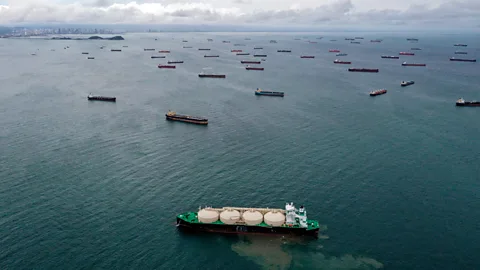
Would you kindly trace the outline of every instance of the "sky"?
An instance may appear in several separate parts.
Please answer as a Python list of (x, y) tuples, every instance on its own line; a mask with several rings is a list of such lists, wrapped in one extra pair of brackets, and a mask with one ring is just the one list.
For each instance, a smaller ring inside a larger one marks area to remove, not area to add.
[(127, 0), (0, 0), (0, 24), (51, 23), (119, 24), (205, 24), (216, 25), (220, 24), (239, 25), (250, 24), (276, 26), (288, 25), (329, 27), (334, 26), (402, 26), (414, 29), (420, 27), (442, 28), (443, 27), (480, 28), (480, 0), (292, 0), (139, 0), (135, 1)]

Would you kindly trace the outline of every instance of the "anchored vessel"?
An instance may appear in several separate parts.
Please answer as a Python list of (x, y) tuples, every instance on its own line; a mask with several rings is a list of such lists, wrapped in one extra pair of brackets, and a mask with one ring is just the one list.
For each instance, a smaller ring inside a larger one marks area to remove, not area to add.
[(90, 53), (86, 52), (82, 52), (82, 54), (85, 54), (86, 55)]
[(402, 81), (401, 84), (402, 88), (403, 87), (414, 84), (414, 81)]
[(407, 41), (417, 41), (420, 39), (414, 38), (407, 38)]
[(111, 49), (112, 52), (120, 52), (123, 50), (119, 49)]
[(247, 65), (246, 70), (255, 70), (262, 71), (265, 69), (262, 67), (252, 67), (248, 66)]
[(463, 59), (452, 57), (451, 56), (450, 61), (454, 61), (467, 62), (476, 62), (476, 59)]
[(411, 48), (411, 50), (421, 50), (421, 48)]
[(377, 39), (375, 40), (370, 40), (370, 42), (375, 43), (380, 43), (383, 41), (378, 39)]
[(307, 236), (318, 237), (319, 229), (319, 221), (307, 219), (306, 209), (302, 206), (298, 209), (291, 203), (287, 203), (284, 209), (231, 207), (215, 208), (210, 207), (200, 208), (198, 212), (188, 212), (180, 214), (176, 218), (178, 228), (201, 232), (225, 233), (236, 234), (261, 234), (288, 235)]
[(226, 75), (216, 74), (207, 74), (201, 73), (197, 75), (201, 78), (226, 78)]
[(351, 64), (351, 61), (344, 61), (336, 59), (337, 60), (332, 61), (336, 64)]
[(302, 56), (299, 58), (309, 58), (307, 59), (315, 58), (315, 56)]
[(337, 49), (330, 49), (329, 52), (333, 52), (338, 53), (341, 51)]
[(346, 56), (349, 54), (343, 53), (337, 53), (336, 56)]
[(155, 49), (148, 48), (144, 48), (144, 51), (155, 51)]
[(93, 57), (87, 57), (87, 59), (92, 60), (96, 58)]
[(468, 54), (468, 52), (460, 51), (455, 51), (455, 54), (466, 54), (464, 55)]
[(360, 42), (356, 41), (351, 41), (351, 44), (362, 44)]
[(461, 47), (467, 47), (467, 44), (454, 44), (454, 46)]
[(257, 88), (256, 92), (255, 90), (255, 95), (261, 95), (272, 96), (276, 96), (283, 97), (284, 96), (284, 92), (280, 92), (266, 91), (262, 90), (259, 88)]
[(351, 72), (361, 72), (378, 73), (379, 71), (379, 69), (375, 69), (359, 68), (349, 68), (348, 71)]
[(242, 52), (242, 50), (231, 50), (231, 52)]
[(243, 53), (236, 53), (236, 55), (250, 55), (250, 53), (245, 53), (241, 52)]
[(158, 65), (158, 68), (165, 69), (174, 69), (177, 67), (173, 65)]
[(263, 47), (254, 47), (254, 49), (263, 49)]
[(151, 56), (152, 59), (161, 58), (165, 58), (165, 56)]
[(480, 101), (466, 101), (462, 98), (461, 98), (456, 101), (456, 106), (468, 106), (475, 107), (480, 106)]
[(388, 59), (399, 59), (399, 56), (394, 56), (382, 55), (381, 58)]
[(219, 55), (204, 55), (205, 59), (206, 58), (219, 57)]
[(241, 63), (244, 64), (261, 64), (261, 61), (248, 61), (242, 60)]
[(263, 54), (255, 54), (254, 57), (267, 57), (267, 55)]
[(411, 56), (416, 55), (414, 53), (410, 52), (400, 52), (399, 55)]
[(381, 95), (387, 93), (387, 90), (385, 89), (381, 89), (379, 90), (375, 90), (370, 92), (370, 96), (374, 96)]
[(207, 125), (208, 123), (208, 119), (200, 117), (185, 115), (176, 114), (176, 112), (172, 111), (168, 111), (165, 116), (166, 116), (166, 120), (175, 121), (177, 121), (189, 123), (204, 125)]
[(171, 64), (175, 64), (184, 63), (184, 61), (169, 61), (166, 63)]
[(88, 100), (106, 101), (112, 102), (116, 102), (116, 97), (99, 96), (95, 96), (91, 94), (90, 93), (87, 97)]
[(402, 66), (426, 66), (426, 64), (418, 63), (410, 63), (404, 62), (403, 61)]
[(204, 51), (210, 51), (210, 49), (208, 48), (200, 48), (197, 50)]
[(277, 50), (277, 52), (284, 52), (289, 53), (292, 51), (290, 50)]
[(170, 51), (168, 50), (160, 50), (157, 52), (162, 53), (170, 53)]

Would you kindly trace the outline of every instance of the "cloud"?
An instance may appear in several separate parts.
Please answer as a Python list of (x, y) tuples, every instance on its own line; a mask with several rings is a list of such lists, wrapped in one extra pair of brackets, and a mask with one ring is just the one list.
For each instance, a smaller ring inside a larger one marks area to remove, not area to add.
[[(429, 24), (439, 23), (439, 27), (462, 23), (472, 26), (480, 24), (480, 0), (453, 0), (436, 5), (411, 5), (402, 10), (391, 8), (374, 9), (368, 10), (363, 6), (359, 7), (358, 1), (378, 1), (371, 0), (334, 0), (322, 5), (316, 5), (309, 0), (298, 0), (294, 6), (286, 2), (278, 1), (279, 5), (264, 5), (270, 0), (262, 0), (264, 9), (251, 7), (258, 7), (249, 0), (232, 0), (229, 4), (225, 1), (209, 0), (199, 0), (200, 2), (191, 2), (197, 0), (164, 0), (118, 3), (122, 0), (90, 0), (83, 3), (62, 3), (43, 0), (16, 0), (7, 5), (0, 5), (0, 23), (30, 23), (53, 22), (78, 23), (112, 23), (145, 24), (180, 23), (255, 24), (286, 25), (360, 25), (417, 25), (418, 23)], [(248, 2), (252, 4), (243, 5)]]

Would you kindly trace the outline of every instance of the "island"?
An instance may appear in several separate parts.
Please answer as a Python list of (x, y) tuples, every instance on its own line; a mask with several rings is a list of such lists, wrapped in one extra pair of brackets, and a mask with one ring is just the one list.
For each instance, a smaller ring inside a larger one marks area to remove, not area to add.
[(51, 40), (126, 40), (121, 36), (116, 36), (107, 38), (103, 38), (99, 36), (92, 36), (88, 38), (80, 38), (62, 37), (52, 37)]

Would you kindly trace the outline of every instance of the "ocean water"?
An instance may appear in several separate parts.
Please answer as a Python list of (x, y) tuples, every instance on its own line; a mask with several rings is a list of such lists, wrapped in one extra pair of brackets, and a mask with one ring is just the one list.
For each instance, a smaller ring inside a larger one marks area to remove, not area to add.
[[(480, 36), (476, 34), (371, 33), (181, 33), (125, 34), (125, 41), (58, 41), (38, 39), (0, 39), (0, 269), (380, 269), (479, 269), (478, 246), (480, 239), (480, 169), (478, 163), (480, 148), (479, 108), (457, 108), (454, 101), (461, 96), (469, 100), (480, 99), (480, 65), (447, 61), (455, 50), (466, 50), (469, 58), (480, 58)], [(176, 215), (202, 206), (279, 207), (290, 201), (306, 206), (309, 218), (318, 220), (322, 225), (321, 237), (317, 240), (270, 237), (243, 237), (180, 233), (174, 225)], [(232, 48), (268, 55), (262, 65), (266, 71), (246, 71), (239, 61), (253, 58), (231, 54)], [(208, 127), (165, 121), (164, 114), (170, 109), (182, 113), (208, 117)], [(339, 49), (349, 55), (340, 58), (353, 61), (352, 67), (380, 68), (379, 74), (346, 72), (349, 66), (332, 64), (337, 57), (328, 49)], [(286, 92), (285, 98), (257, 97), (253, 92), (257, 87)], [(117, 96), (117, 103), (88, 102), (88, 93)], [(400, 60), (380, 59), (383, 54), (394, 55), (420, 46), (415, 56), (404, 56)], [(227, 74), (227, 79), (199, 79), (196, 74), (203, 71)], [(162, 70), (155, 66), (168, 60), (184, 60), (175, 70)], [(144, 48), (172, 51), (165, 59), (150, 59), (156, 52), (144, 52)], [(403, 61), (426, 63), (428, 67), (401, 67)], [(387, 95), (369, 97), (368, 91), (387, 88)], [(352, 44), (344, 37), (363, 36), (362, 44)], [(400, 88), (401, 80), (414, 80), (416, 85)], [(407, 36), (420, 38), (418, 44), (406, 41)], [(89, 52), (96, 60), (89, 60), (80, 52)], [(220, 58), (204, 58), (203, 54), (219, 54)], [(299, 55), (315, 55), (316, 59), (300, 59)], [(277, 49), (291, 49), (293, 53), (276, 53)], [(452, 47), (456, 43), (467, 43), (467, 48)], [(376, 38), (384, 39), (382, 43), (369, 43)], [(253, 46), (262, 46), (264, 50), (253, 50)], [(197, 50), (211, 47), (211, 52)]]

